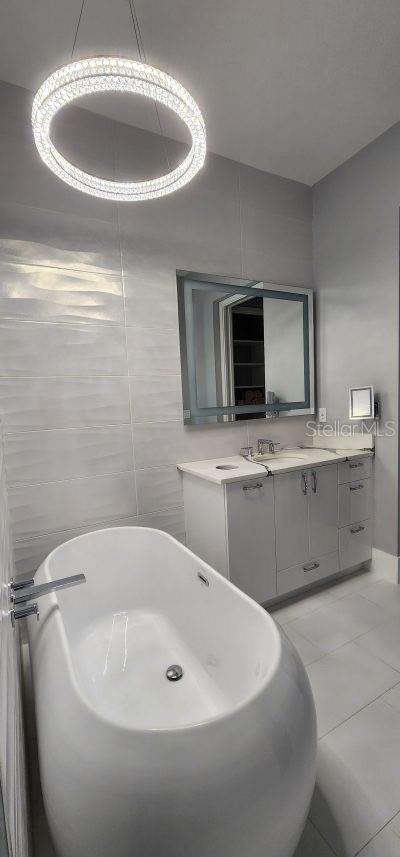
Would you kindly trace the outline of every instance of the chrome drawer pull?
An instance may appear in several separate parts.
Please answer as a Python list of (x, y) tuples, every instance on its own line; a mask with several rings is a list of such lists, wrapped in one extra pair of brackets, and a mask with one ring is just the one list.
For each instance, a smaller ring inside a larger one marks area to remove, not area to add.
[(364, 484), (360, 484), (353, 486), (349, 486), (349, 490), (352, 491), (356, 491), (360, 490), (364, 488)]
[(307, 477), (306, 473), (303, 472), (301, 475), (301, 489), (303, 494), (306, 495), (307, 493)]
[(303, 566), (303, 571), (306, 572), (317, 569), (320, 565), (319, 563), (315, 561), (307, 564)]
[(350, 531), (351, 534), (356, 534), (360, 532), (365, 530), (365, 527), (361, 525), (359, 525), (359, 526), (351, 528)]
[(259, 482), (258, 482), (253, 485), (247, 486), (243, 486), (242, 490), (245, 492), (249, 491), (263, 488), (263, 483)]
[(316, 472), (314, 469), (311, 473), (311, 478), (312, 490), (315, 495), (317, 492), (317, 477)]
[(364, 464), (364, 462), (359, 461), (361, 462), (351, 463), (349, 464), (349, 468), (352, 469), (359, 468), (357, 467), (362, 467)]

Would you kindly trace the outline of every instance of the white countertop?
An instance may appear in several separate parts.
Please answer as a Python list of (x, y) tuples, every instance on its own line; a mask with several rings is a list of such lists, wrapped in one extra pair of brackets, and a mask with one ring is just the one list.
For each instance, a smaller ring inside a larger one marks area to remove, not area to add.
[(336, 463), (357, 457), (370, 457), (374, 454), (371, 450), (341, 449), (336, 451), (317, 448), (290, 447), (280, 450), (283, 454), (292, 455), (302, 461), (292, 462), (283, 458), (279, 459), (278, 454), (276, 460), (270, 459), (264, 465), (253, 463), (238, 455), (224, 458), (196, 461), (179, 464), (178, 469), (183, 472), (221, 485), (246, 479), (258, 478), (262, 475), (283, 473), (303, 469), (310, 466), (319, 466), (331, 463)]

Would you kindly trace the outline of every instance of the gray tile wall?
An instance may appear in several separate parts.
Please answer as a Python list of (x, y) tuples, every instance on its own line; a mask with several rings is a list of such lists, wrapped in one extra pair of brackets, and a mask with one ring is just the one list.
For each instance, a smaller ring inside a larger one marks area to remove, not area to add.
[(8, 583), (14, 572), (10, 533), (9, 528), (6, 484), (1, 425), (0, 428), (0, 817), (0, 828), (3, 828), (3, 806), (5, 818), (5, 828), (10, 857), (29, 857), (28, 817), (27, 808), (24, 745), (21, 703), (19, 628), (12, 629), (9, 613), (9, 596)]
[[(184, 524), (181, 485), (175, 465), (180, 461), (232, 454), (264, 431), (264, 421), (192, 429), (183, 427), (176, 292), (176, 268), (181, 268), (309, 286), (312, 280), (311, 239), (311, 190), (304, 185), (264, 173), (209, 154), (205, 168), (188, 187), (159, 201), (119, 206), (81, 194), (65, 186), (42, 165), (34, 149), (30, 129), (30, 97), (23, 89), (0, 83), (0, 179), (2, 188), (0, 208), (0, 400), (5, 429), (5, 451), (15, 552), (19, 573), (33, 570), (52, 547), (86, 529), (128, 523), (160, 527), (184, 539)], [(63, 142), (81, 163), (121, 177), (152, 174), (158, 163), (163, 168), (164, 151), (158, 137), (81, 111), (70, 111), (62, 130)], [(305, 420), (300, 418), (268, 424), (269, 434), (287, 442), (303, 438)], [(168, 142), (171, 161), (181, 155), (181, 145)]]
[[(348, 418), (348, 387), (372, 383), (382, 402), (381, 436), (377, 438), (375, 469), (375, 546), (396, 556), (400, 553), (398, 542), (398, 469), (399, 347), (399, 214), (400, 192), (400, 125), (399, 123), (318, 184), (314, 190), (314, 273), (317, 292), (317, 359), (319, 404), (327, 407), (328, 420)], [(393, 421), (396, 431), (394, 435), (385, 434), (385, 421)]]

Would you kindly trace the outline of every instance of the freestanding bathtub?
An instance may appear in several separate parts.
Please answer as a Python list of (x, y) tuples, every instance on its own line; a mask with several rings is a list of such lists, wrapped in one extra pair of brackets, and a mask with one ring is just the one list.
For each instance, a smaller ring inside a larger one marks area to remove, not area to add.
[[(291, 857), (301, 834), (314, 786), (316, 737), (314, 702), (305, 670), (290, 642), (281, 635), (270, 615), (168, 534), (151, 529), (127, 527), (101, 530), (75, 538), (53, 551), (40, 567), (35, 578), (36, 584), (84, 570), (87, 584), (41, 598), (41, 620), (28, 619), (33, 672), (41, 779), (46, 812), (58, 856), (66, 857)], [(169, 681), (165, 673), (172, 664), (182, 667), (182, 678), (175, 668)]]

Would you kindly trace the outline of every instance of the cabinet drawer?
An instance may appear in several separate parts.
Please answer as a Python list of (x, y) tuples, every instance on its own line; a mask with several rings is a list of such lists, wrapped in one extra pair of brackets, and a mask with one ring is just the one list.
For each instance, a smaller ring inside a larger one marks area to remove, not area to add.
[(339, 527), (352, 524), (356, 522), (362, 521), (370, 518), (372, 513), (372, 478), (359, 480), (349, 483), (339, 485)]
[(372, 524), (371, 520), (365, 520), (350, 526), (344, 527), (339, 530), (339, 557), (341, 571), (365, 562), (371, 558), (372, 544)]
[(370, 477), (372, 474), (372, 457), (365, 457), (361, 458), (353, 458), (347, 461), (338, 463), (338, 479), (339, 483), (344, 483), (358, 480)]
[(277, 594), (282, 595), (319, 581), (334, 574), (339, 571), (339, 562), (337, 551), (314, 561), (309, 561), (277, 573)]

